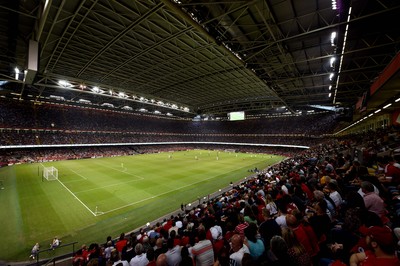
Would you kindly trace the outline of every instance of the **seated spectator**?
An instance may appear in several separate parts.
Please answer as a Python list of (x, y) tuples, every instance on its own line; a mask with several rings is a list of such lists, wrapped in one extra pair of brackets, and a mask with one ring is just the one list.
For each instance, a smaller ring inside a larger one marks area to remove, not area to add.
[(379, 217), (383, 217), (386, 213), (385, 205), (383, 200), (380, 196), (376, 194), (374, 190), (374, 186), (370, 182), (366, 181), (363, 181), (361, 185), (362, 192), (364, 193), (364, 197), (363, 198), (365, 205), (366, 209), (377, 214)]
[(303, 266), (308, 266), (312, 265), (310, 256), (309, 255), (304, 248), (297, 239), (293, 231), (289, 228), (284, 228), (282, 231), (282, 236), (286, 243), (288, 248), (287, 252), (293, 263), (292, 265)]
[(250, 252), (246, 245), (244, 245), (243, 238), (238, 234), (236, 234), (232, 236), (231, 241), (231, 248), (233, 253), (229, 256), (230, 260), (230, 266), (241, 266), (241, 262), (244, 254), (246, 253), (250, 254)]
[(386, 226), (381, 227), (377, 226), (372, 227), (368, 228), (364, 231), (365, 236), (365, 240), (367, 244), (370, 249), (365, 251), (353, 254), (350, 258), (350, 266), (372, 265), (399, 266), (400, 262), (398, 258), (395, 253), (395, 249), (394, 240), (392, 235), (392, 231)]
[(53, 240), (51, 244), (50, 243), (50, 248), (54, 250), (56, 248), (60, 245), (60, 241), (57, 236), (53, 239)]
[(263, 242), (260, 238), (256, 237), (258, 236), (258, 229), (256, 224), (254, 223), (250, 223), (249, 225), (244, 231), (246, 238), (244, 243), (248, 248), (250, 252), (251, 258), (255, 261), (257, 261), (263, 255), (265, 251), (265, 247)]
[(133, 257), (130, 261), (130, 266), (146, 266), (149, 262), (144, 251), (143, 245), (141, 243), (137, 243), (135, 246), (135, 250), (136, 256)]
[(206, 232), (204, 228), (200, 227), (198, 230), (198, 236), (199, 242), (194, 245), (191, 251), (192, 252), (193, 260), (194, 260), (196, 265), (205, 266), (209, 265), (213, 265), (214, 261), (214, 255), (213, 246), (210, 240), (206, 239)]
[(259, 228), (259, 232), (267, 250), (269, 247), (270, 241), (272, 237), (276, 235), (280, 236), (281, 234), (281, 228), (272, 216), (270, 215), (269, 210), (263, 208), (263, 212), (264, 222), (261, 223)]
[(181, 247), (178, 245), (174, 246), (174, 239), (170, 238), (167, 240), (167, 244), (168, 250), (165, 254), (166, 256), (167, 264), (170, 266), (178, 266), (182, 259), (181, 254)]

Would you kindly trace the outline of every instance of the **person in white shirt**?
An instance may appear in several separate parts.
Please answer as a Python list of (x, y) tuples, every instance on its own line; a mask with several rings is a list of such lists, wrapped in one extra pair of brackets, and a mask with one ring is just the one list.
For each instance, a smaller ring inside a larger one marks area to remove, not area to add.
[(144, 251), (144, 248), (142, 244), (141, 243), (137, 243), (139, 244), (136, 244), (135, 249), (136, 256), (131, 259), (129, 263), (130, 266), (146, 266), (149, 262)]
[(243, 256), (245, 253), (250, 254), (250, 252), (247, 246), (245, 244), (244, 246), (243, 238), (238, 234), (236, 234), (231, 237), (231, 248), (233, 252), (229, 257), (230, 265), (231, 266), (241, 266), (241, 264)]

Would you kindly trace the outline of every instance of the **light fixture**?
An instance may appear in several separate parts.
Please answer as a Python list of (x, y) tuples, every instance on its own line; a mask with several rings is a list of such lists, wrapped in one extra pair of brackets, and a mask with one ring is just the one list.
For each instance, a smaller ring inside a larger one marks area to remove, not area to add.
[(332, 10), (336, 10), (337, 8), (337, 4), (336, 0), (332, 0)]
[(380, 109), (379, 109), (375, 111), (374, 114), (378, 113), (382, 110)]
[(68, 82), (64, 80), (59, 80), (58, 83), (60, 86), (65, 87), (70, 87), (73, 85)]
[(385, 109), (392, 105), (391, 103), (390, 103), (386, 105), (382, 108)]
[(335, 57), (331, 57), (330, 60), (330, 67), (335, 67), (333, 65), (336, 59)]
[(332, 85), (329, 86), (329, 92), (332, 88)]
[(329, 93), (328, 97), (330, 98), (332, 94), (333, 93)]
[(20, 71), (18, 68), (19, 67), (15, 67), (14, 71), (15, 69), (15, 79), (18, 80), (19, 79), (19, 75)]
[(400, 98), (399, 98), (395, 100), (395, 102), (399, 102), (400, 100)]
[(334, 74), (332, 72), (329, 77), (330, 80), (332, 80), (334, 76)]
[(337, 34), (335, 31), (331, 33), (331, 46), (335, 46), (335, 39)]

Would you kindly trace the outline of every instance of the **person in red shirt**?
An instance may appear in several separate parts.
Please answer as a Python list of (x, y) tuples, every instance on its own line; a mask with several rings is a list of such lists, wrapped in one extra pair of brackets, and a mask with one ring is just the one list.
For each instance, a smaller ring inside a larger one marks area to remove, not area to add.
[(400, 266), (400, 262), (398, 258), (395, 253), (395, 244), (393, 238), (392, 230), (386, 226), (374, 226), (365, 229), (363, 233), (365, 234), (365, 240), (369, 248), (370, 249), (364, 252), (354, 253), (350, 258), (350, 266), (376, 266), (380, 265), (391, 266)]
[(119, 240), (117, 241), (115, 246), (120, 255), (121, 255), (123, 249), (126, 245), (127, 243), (127, 239), (125, 239), (125, 233), (121, 233)]

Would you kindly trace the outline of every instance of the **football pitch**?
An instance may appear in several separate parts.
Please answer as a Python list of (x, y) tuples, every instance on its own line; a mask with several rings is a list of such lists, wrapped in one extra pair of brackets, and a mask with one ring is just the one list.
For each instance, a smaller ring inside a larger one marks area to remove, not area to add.
[[(63, 161), (16, 165), (0, 169), (0, 178), (3, 184), (0, 191), (1, 219), (0, 233), (3, 245), (0, 249), (0, 260), (12, 261), (27, 260), (33, 245), (39, 241), (42, 250), (47, 249), (53, 237), (58, 236), (64, 244), (77, 241), (78, 245), (94, 243), (104, 243), (107, 236), (117, 237), (122, 232), (128, 232), (143, 226), (148, 222), (159, 221), (180, 208), (181, 204), (196, 203), (209, 195), (216, 195), (220, 189), (228, 187), (231, 182), (236, 182), (252, 174), (248, 170), (256, 168), (263, 169), (283, 159), (283, 157), (274, 155), (226, 152), (220, 151), (193, 150), (128, 156)], [(58, 180), (48, 181), (42, 179), (43, 167), (55, 166), (58, 170)], [(55, 256), (54, 252), (44, 253), (40, 257)], [(72, 252), (72, 248), (56, 251), (62, 253)]]

